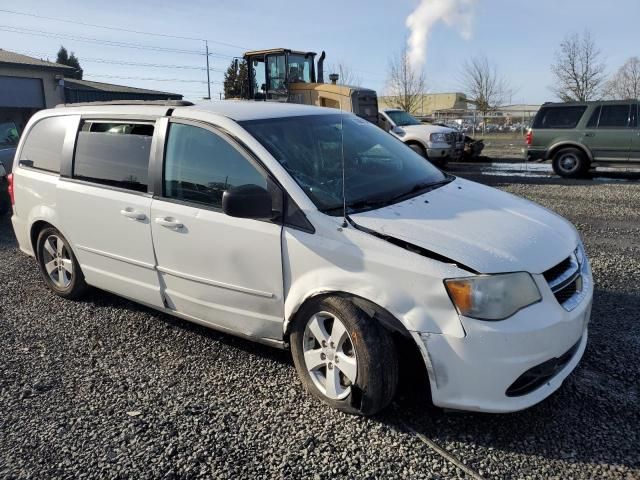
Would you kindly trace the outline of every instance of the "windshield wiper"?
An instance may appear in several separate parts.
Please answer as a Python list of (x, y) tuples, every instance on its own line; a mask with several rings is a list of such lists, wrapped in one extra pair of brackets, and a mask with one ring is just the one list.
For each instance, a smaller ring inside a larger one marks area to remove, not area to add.
[(410, 198), (414, 196), (419, 193), (425, 193), (447, 184), (454, 180), (455, 177), (451, 176), (448, 176), (443, 180), (435, 182), (421, 182), (414, 185), (407, 191), (404, 192), (387, 199), (387, 204), (395, 203), (401, 200)]
[[(380, 198), (369, 198), (356, 201), (346, 205), (347, 213), (356, 213), (353, 211), (360, 211), (364, 210), (384, 207), (412, 197), (425, 192), (430, 191), (447, 184), (454, 180), (455, 176), (447, 175), (446, 179), (435, 182), (421, 182), (414, 185), (408, 190), (392, 197)], [(343, 212), (343, 205), (339, 206), (331, 207), (320, 210), (324, 213), (329, 214), (338, 214)]]
[[(360, 200), (347, 204), (346, 207), (347, 213), (353, 213), (354, 210), (357, 210), (380, 207), (387, 205), (387, 199), (377, 199), (368, 199)], [(322, 213), (331, 214), (335, 214), (342, 213), (344, 208), (341, 204), (340, 206), (331, 207), (320, 210)]]

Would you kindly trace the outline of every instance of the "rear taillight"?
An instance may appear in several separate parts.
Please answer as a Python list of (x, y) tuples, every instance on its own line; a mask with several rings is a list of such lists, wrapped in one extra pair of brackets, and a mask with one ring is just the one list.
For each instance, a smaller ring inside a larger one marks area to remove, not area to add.
[(525, 137), (526, 143), (527, 145), (531, 145), (533, 140), (533, 134), (532, 130), (528, 130)]
[(14, 204), (15, 206), (14, 186), (14, 178), (13, 174), (9, 174), (7, 177), (8, 183), (8, 191), (10, 198), (12, 207)]

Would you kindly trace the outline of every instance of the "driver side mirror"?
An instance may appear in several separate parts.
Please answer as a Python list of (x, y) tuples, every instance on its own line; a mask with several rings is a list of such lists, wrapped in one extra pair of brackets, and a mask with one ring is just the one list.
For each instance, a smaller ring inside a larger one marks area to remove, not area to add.
[(264, 188), (257, 185), (249, 184), (230, 188), (225, 191), (222, 198), (222, 208), (224, 213), (232, 217), (254, 219), (269, 219), (273, 217), (272, 206), (272, 198), (270, 193)]

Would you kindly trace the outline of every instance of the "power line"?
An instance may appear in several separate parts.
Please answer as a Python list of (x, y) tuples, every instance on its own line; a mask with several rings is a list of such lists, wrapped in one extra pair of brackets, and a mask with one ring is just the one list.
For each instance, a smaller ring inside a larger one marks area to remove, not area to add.
[[(98, 58), (80, 57), (81, 62), (112, 64), (118, 65), (137, 66), (159, 68), (183, 69), (205, 71), (207, 68), (188, 65), (160, 64), (114, 60)], [(30, 51), (23, 51), (25, 50), (17, 52), (26, 55), (35, 55), (49, 58), (49, 53)], [(211, 67), (209, 71), (221, 73), (225, 73), (224, 69), (215, 68)]]
[(92, 27), (124, 32), (161, 37), (197, 41), (209, 41), (207, 42), (244, 50), (248, 50), (249, 48), (229, 43), (206, 39), (193, 37), (189, 37), (136, 30), (122, 28), (76, 21), (55, 17), (51, 17), (24, 12), (14, 11), (16, 10), (0, 9), (1, 12), (18, 15), (44, 19)]
[[(103, 59), (87, 58), (83, 57), (82, 60), (84, 62), (95, 63), (112, 64), (132, 66), (138, 66), (156, 68), (182, 69), (193, 70), (206, 71), (206, 68), (202, 67), (191, 66), (183, 65), (161, 64), (144, 63), (140, 62), (119, 61), (107, 60)], [(217, 68), (210, 67), (209, 70), (213, 72), (224, 73), (225, 70)]]
[[(170, 82), (193, 83), (207, 84), (207, 80), (196, 80), (173, 78), (166, 78), (144, 77), (126, 76), (122, 76), (102, 74), (83, 74), (83, 77), (91, 77), (122, 79), (133, 80), (156, 81)], [(222, 85), (224, 82), (214, 81), (210, 82)]]
[[(178, 49), (172, 48), (149, 45), (115, 41), (105, 40), (88, 37), (55, 33), (39, 30), (8, 26), (9, 25), (0, 25), (0, 31), (5, 31), (13, 33), (18, 33), (30, 35), (61, 39), (70, 40), (116, 47), (138, 49), (162, 52), (173, 53), (191, 54), (204, 56), (203, 52), (196, 50)], [(230, 55), (209, 52), (209, 55), (217, 57), (233, 59), (234, 57)]]

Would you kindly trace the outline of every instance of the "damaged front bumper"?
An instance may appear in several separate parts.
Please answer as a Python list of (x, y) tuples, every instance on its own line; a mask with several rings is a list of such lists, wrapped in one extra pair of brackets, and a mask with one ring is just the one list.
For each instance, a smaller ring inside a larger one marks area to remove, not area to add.
[(507, 320), (496, 322), (481, 321), (464, 317), (460, 318), (466, 334), (461, 338), (440, 334), (411, 332), (422, 353), (429, 375), (433, 403), (440, 407), (461, 410), (500, 413), (522, 410), (542, 401), (559, 388), (564, 380), (578, 364), (585, 350), (587, 342), (588, 323), (590, 318), (593, 288), (590, 283), (581, 303), (571, 311), (565, 310), (556, 300), (550, 290), (543, 294), (543, 301), (522, 310)]

